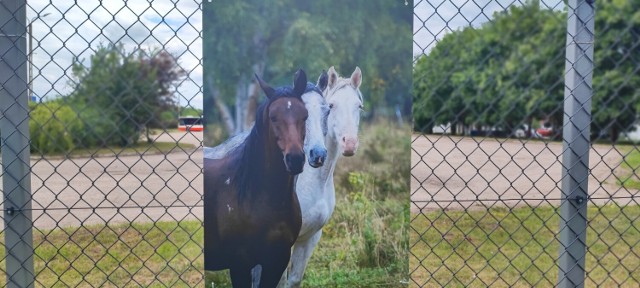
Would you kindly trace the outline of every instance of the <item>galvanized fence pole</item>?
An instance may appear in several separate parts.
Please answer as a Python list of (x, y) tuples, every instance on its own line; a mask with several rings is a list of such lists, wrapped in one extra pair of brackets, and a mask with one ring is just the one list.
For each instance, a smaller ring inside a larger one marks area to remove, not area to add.
[(590, 137), (592, 85), (594, 42), (594, 13), (593, 0), (568, 0), (568, 17), (565, 77), (562, 176), (561, 190), (563, 199), (560, 208), (560, 226), (559, 237), (560, 241), (558, 287), (583, 287), (585, 276), (585, 257), (587, 220)]
[(33, 287), (34, 283), (33, 248), (31, 206), (30, 155), (28, 105), (27, 93), (28, 89), (27, 77), (26, 28), (26, 2), (17, 0), (0, 0), (0, 80), (0, 110), (2, 114), (0, 125), (3, 177), (4, 210), (6, 258), (7, 287)]

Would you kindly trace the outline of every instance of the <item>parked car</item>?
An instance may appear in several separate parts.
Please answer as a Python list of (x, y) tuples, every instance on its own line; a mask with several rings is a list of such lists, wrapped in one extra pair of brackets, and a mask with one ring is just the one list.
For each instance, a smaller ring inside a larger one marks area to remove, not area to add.
[(544, 126), (537, 129), (536, 128), (536, 132), (539, 136), (540, 134), (540, 138), (547, 139), (551, 138), (554, 136), (555, 132), (552, 126), (549, 122), (546, 122), (542, 125)]

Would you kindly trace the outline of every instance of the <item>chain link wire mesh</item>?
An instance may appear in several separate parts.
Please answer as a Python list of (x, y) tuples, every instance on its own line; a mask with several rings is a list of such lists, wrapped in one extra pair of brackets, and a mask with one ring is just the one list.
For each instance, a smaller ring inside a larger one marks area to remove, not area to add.
[[(28, 270), (29, 261), (18, 261), (39, 286), (194, 286), (203, 284), (201, 208), (201, 135), (196, 132), (176, 132), (170, 128), (176, 125), (155, 109), (159, 106), (175, 107), (172, 116), (183, 114), (177, 109), (196, 108), (201, 101), (201, 27), (197, 26), (202, 4), (198, 1), (158, 1), (101, 2), (93, 1), (73, 2), (61, 1), (25, 3), (25, 24), (16, 36), (6, 33), (12, 19), (0, 19), (2, 45), (27, 45), (17, 51), (3, 50), (3, 62), (16, 55), (29, 59), (23, 73), (1, 78), (4, 91), (12, 80), (28, 88), (15, 92), (31, 99), (28, 106), (15, 103), (3, 107), (2, 121), (17, 126), (29, 118), (10, 119), (6, 111), (23, 111), (36, 124), (29, 127), (32, 143), (30, 165), (31, 207), (3, 200), (4, 220), (9, 224), (2, 229), (1, 278), (17, 269), (7, 266), (18, 247), (4, 240), (8, 232), (27, 238), (25, 231), (10, 230), (13, 215), (30, 212), (33, 225), (33, 270)], [(562, 146), (564, 74), (567, 10), (564, 1), (447, 1), (426, 0), (414, 2), (414, 112), (416, 132), (412, 143), (410, 286), (554, 286), (558, 280), (558, 266), (562, 163)], [(635, 287), (640, 280), (640, 212), (638, 201), (640, 153), (637, 144), (640, 26), (638, 1), (596, 1), (593, 87), (588, 179), (589, 191), (584, 285)], [(125, 105), (113, 98), (98, 99), (100, 94), (127, 98), (134, 109), (109, 122), (103, 116)], [(142, 88), (137, 81), (149, 77), (163, 85)], [(104, 144), (139, 142), (132, 148), (103, 148)], [(79, 86), (81, 78), (95, 84), (90, 87)], [(1, 1), (6, 11), (17, 1)], [(5, 150), (8, 132), (1, 130)], [(145, 131), (154, 131), (148, 145)], [(105, 67), (93, 74), (89, 67)], [(3, 170), (2, 178), (16, 176)], [(26, 145), (13, 153), (25, 153)], [(130, 67), (120, 72), (115, 66)]]
[[(519, 0), (457, 1), (425, 0), (414, 2), (414, 135), (412, 141), (410, 263), (411, 287), (498, 287), (563, 286), (637, 287), (640, 280), (640, 219), (638, 168), (640, 164), (639, 104), (640, 34), (640, 1), (593, 1)], [(595, 13), (581, 19), (567, 3), (595, 3)], [(587, 25), (570, 34), (567, 25), (594, 20), (595, 31)], [(586, 256), (565, 253), (573, 244), (586, 245)], [(568, 203), (587, 214), (562, 214), (561, 203)], [(577, 197), (580, 188), (565, 189), (564, 181), (584, 188), (588, 184), (587, 199)], [(588, 98), (576, 106), (566, 106), (567, 95)], [(569, 244), (563, 241), (562, 230), (587, 237), (575, 237)], [(576, 281), (565, 274), (579, 272), (584, 269), (584, 280)], [(576, 60), (566, 51), (569, 45), (579, 46)], [(586, 228), (561, 226), (577, 220), (584, 222)], [(568, 255), (572, 257), (568, 270), (558, 259)], [(578, 74), (576, 83), (565, 82), (565, 75)], [(595, 42), (583, 41), (582, 34), (595, 35)], [(580, 166), (584, 165), (583, 173), (564, 173)], [(579, 143), (585, 143), (585, 153), (576, 153)], [(569, 165), (566, 156), (580, 158)], [(592, 117), (579, 119), (578, 114)], [(567, 134), (572, 128), (578, 134)]]
[[(202, 173), (201, 132), (176, 131), (178, 115), (200, 116), (202, 79), (201, 1), (0, 1), (3, 16), (0, 22), (3, 70), (2, 154), (31, 152), (29, 157), (3, 158), (2, 179), (6, 181), (20, 181), (32, 190), (26, 196), (31, 207), (15, 202), (11, 195), (21, 189), (6, 192), (2, 205), (6, 224), (1, 232), (3, 254), (0, 264), (2, 286), (87, 287), (179, 287), (203, 285), (202, 236)], [(17, 215), (29, 215), (34, 229), (25, 228), (33, 237), (32, 245), (24, 230), (15, 230)], [(8, 139), (17, 135), (28, 139), (32, 139), (15, 152)], [(15, 170), (9, 170), (14, 161), (27, 168), (25, 179), (15, 179)], [(17, 248), (33, 253), (32, 257), (20, 258)], [(14, 130), (4, 128), (27, 123), (28, 129)], [(10, 64), (21, 59), (28, 60), (15, 67)], [(20, 238), (16, 245), (10, 237)]]

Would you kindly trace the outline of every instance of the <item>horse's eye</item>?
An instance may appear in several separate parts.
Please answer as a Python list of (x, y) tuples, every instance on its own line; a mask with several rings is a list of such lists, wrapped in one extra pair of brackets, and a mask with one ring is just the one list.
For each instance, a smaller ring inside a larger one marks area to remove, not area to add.
[(362, 111), (364, 111), (364, 106), (363, 105), (359, 105), (359, 109)]
[(334, 106), (334, 104), (329, 104), (329, 108), (332, 109)]
[(276, 117), (270, 117), (271, 122), (276, 122), (277, 121)]

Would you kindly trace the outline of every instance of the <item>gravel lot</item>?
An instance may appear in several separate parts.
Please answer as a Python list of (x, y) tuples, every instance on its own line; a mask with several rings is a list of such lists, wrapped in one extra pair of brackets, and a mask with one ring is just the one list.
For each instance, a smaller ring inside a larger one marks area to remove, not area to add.
[[(515, 139), (493, 139), (432, 135), (414, 135), (412, 146), (412, 172), (411, 187), (412, 211), (417, 212), (423, 209), (430, 210), (442, 208), (450, 208), (454, 209), (474, 207), (482, 208), (494, 205), (514, 206), (527, 204), (534, 205), (559, 203), (561, 176), (562, 143), (537, 141), (522, 141)], [(592, 172), (588, 180), (589, 193), (593, 198), (614, 196), (621, 197), (639, 195), (639, 191), (625, 189), (616, 184), (616, 178), (613, 171), (620, 170), (619, 166), (626, 149), (609, 145), (593, 145), (589, 157)], [(630, 203), (631, 198), (615, 200), (620, 204)], [(603, 199), (592, 199), (594, 203), (602, 204), (610, 201)], [(624, 175), (622, 170), (616, 175)]]
[[(202, 219), (202, 148), (184, 151), (180, 150), (167, 154), (140, 155), (109, 157), (62, 159), (32, 159), (33, 218), (35, 227), (48, 228), (115, 222)], [(516, 206), (521, 205), (557, 204), (560, 193), (562, 143), (536, 141), (502, 140), (450, 136), (429, 135), (414, 137), (411, 161), (412, 165), (411, 195), (413, 211), (470, 207), (481, 208), (494, 205)], [(612, 171), (621, 170), (619, 166), (625, 149), (604, 145), (593, 145), (590, 155), (592, 173), (589, 179), (589, 190), (592, 197), (625, 197), (639, 195), (639, 191), (622, 188), (616, 184), (616, 179)], [(201, 147), (202, 132), (173, 132), (158, 136), (156, 141), (189, 143)], [(629, 198), (615, 200), (621, 204), (632, 202)], [(594, 198), (593, 202), (601, 204), (610, 200)], [(118, 209), (113, 207), (132, 207)]]
[[(201, 171), (202, 163), (202, 149), (179, 150), (167, 154), (163, 154), (63, 159), (31, 159), (32, 170), (31, 181), (33, 199), (32, 206), (32, 218), (36, 227), (50, 229), (56, 227), (72, 226), (92, 224), (137, 221), (175, 220), (202, 218), (202, 207), (193, 207), (202, 205), (201, 194), (203, 183)], [(156, 141), (189, 143), (201, 147), (202, 132), (187, 133), (183, 132), (174, 132), (157, 136)], [(113, 207), (135, 207), (117, 209)], [(173, 208), (164, 208), (168, 206), (178, 206)], [(149, 208), (134, 208), (144, 206)]]

